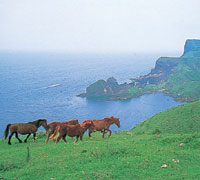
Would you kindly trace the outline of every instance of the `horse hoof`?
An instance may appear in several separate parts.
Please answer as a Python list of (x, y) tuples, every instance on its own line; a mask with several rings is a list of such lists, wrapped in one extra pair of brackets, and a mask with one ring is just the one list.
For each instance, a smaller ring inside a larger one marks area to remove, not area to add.
[(11, 143), (8, 143), (8, 145), (11, 145)]

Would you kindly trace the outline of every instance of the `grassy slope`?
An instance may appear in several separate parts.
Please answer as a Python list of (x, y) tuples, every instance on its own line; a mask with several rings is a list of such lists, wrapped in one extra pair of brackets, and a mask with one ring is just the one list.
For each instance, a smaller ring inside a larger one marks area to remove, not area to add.
[(168, 133), (176, 133), (174, 134), (181, 133), (189, 133), (200, 132), (200, 101), (196, 101), (196, 102), (178, 106), (164, 111), (153, 116), (145, 121), (144, 121), (136, 126), (133, 130), (134, 133), (146, 133), (151, 134), (154, 132)]
[[(94, 133), (94, 140), (90, 140), (86, 134), (83, 141), (72, 145), (72, 140), (68, 138), (70, 144), (64, 144), (62, 141), (56, 145), (52, 142), (44, 143), (45, 138), (44, 134), (40, 134), (36, 143), (33, 143), (31, 137), (27, 144), (19, 144), (15, 138), (12, 139), (13, 146), (8, 146), (5, 140), (0, 140), (0, 176), (8, 180), (13, 179), (25, 180), (34, 179), (42, 180), (53, 179), (114, 179), (146, 179), (162, 179), (166, 180), (173, 179), (200, 179), (200, 174), (199, 170), (200, 166), (199, 160), (200, 156), (200, 133), (191, 133), (200, 128), (200, 116), (199, 111), (200, 101), (168, 110), (153, 117), (143, 123), (130, 131), (125, 131), (114, 134), (109, 138), (102, 140), (100, 133)], [(164, 133), (158, 134), (152, 134), (151, 131), (158, 127), (150, 124), (160, 120), (161, 117), (165, 122), (168, 117), (173, 117), (173, 122), (170, 129), (173, 129), (170, 133), (165, 133), (162, 124), (159, 129)], [(149, 124), (151, 134), (136, 133), (142, 131), (147, 124)], [(27, 146), (30, 146), (30, 163), (27, 162)], [(179, 134), (175, 134), (175, 129), (183, 129)], [(168, 164), (168, 168), (160, 168), (164, 164)], [(188, 121), (195, 122), (190, 128)], [(179, 127), (172, 125), (178, 121)], [(180, 162), (172, 162), (175, 157)], [(179, 146), (180, 143), (184, 143), (184, 146)]]

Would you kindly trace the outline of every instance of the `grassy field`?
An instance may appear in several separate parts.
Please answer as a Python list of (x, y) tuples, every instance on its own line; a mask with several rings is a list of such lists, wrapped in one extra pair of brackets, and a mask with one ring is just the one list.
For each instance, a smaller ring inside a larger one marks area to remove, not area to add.
[[(187, 134), (183, 135), (179, 134), (174, 135), (168, 134), (162, 135), (136, 135), (129, 131), (128, 131), (115, 134), (109, 138), (104, 139), (103, 141), (99, 133), (95, 133), (95, 139), (90, 141), (86, 135), (83, 142), (79, 142), (71, 145), (72, 139), (69, 144), (65, 144), (62, 142), (56, 145), (51, 142), (47, 144), (44, 141), (44, 137), (40, 137), (35, 144), (31, 140), (26, 144), (19, 144), (14, 137), (12, 146), (8, 146), (5, 141), (1, 141), (0, 156), (0, 177), (3, 177), (8, 180), (15, 179), (23, 180), (36, 179), (41, 180), (52, 179), (122, 179), (120, 180), (129, 179), (167, 179), (165, 180), (174, 179), (200, 179), (200, 165), (199, 161), (200, 157), (200, 134)], [(27, 145), (30, 149), (30, 158), (27, 159)], [(165, 169), (160, 167), (164, 164), (168, 165)], [(184, 142), (183, 146), (179, 145)]]
[[(188, 117), (194, 116), (195, 122), (200, 122), (200, 115), (198, 110), (200, 102), (197, 102), (177, 107), (158, 114), (152, 118), (156, 119), (163, 118), (168, 114), (170, 117), (177, 115), (173, 120), (174, 122), (178, 121), (180, 126), (179, 127), (171, 125), (171, 129), (184, 129), (187, 133), (180, 131), (175, 132), (173, 131), (166, 132), (156, 125), (156, 131), (154, 125), (150, 126), (151, 123), (155, 123), (151, 118), (145, 121), (142, 126), (140, 124), (130, 131), (121, 131), (112, 135), (110, 138), (107, 137), (103, 140), (100, 133), (93, 133), (94, 139), (90, 141), (86, 133), (82, 142), (78, 141), (76, 144), (72, 144), (72, 139), (68, 137), (69, 144), (65, 144), (62, 140), (57, 145), (52, 142), (46, 143), (44, 141), (46, 137), (44, 133), (38, 134), (37, 142), (34, 143), (31, 137), (27, 144), (23, 143), (19, 144), (16, 138), (12, 138), (12, 144), (10, 147), (4, 139), (0, 140), (0, 177), (9, 180), (15, 179), (16, 180), (41, 180), (88, 179), (111, 179), (130, 180), (134, 179), (145, 180), (151, 179), (156, 180), (177, 180), (184, 179), (188, 180), (192, 179), (195, 180), (200, 179), (200, 132), (197, 131), (200, 127), (199, 123), (193, 124), (195, 131), (186, 129), (191, 129), (186, 122), (192, 119)], [(149, 123), (150, 132), (143, 132), (144, 126)], [(183, 123), (179, 122), (185, 117)], [(27, 146), (31, 152), (28, 154)], [(184, 109), (182, 113), (180, 109)], [(162, 168), (163, 164), (165, 168)], [(165, 118), (163, 122), (167, 119)]]

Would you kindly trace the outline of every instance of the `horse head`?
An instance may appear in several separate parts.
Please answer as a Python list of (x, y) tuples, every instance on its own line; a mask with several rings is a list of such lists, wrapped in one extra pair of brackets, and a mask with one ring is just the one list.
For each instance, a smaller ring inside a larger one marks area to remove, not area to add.
[(120, 129), (120, 118), (119, 118), (112, 116), (110, 117), (104, 119), (106, 119), (112, 123), (115, 123)]
[(90, 128), (91, 131), (95, 132), (96, 130), (96, 128), (92, 120), (84, 120), (83, 123), (85, 127)]
[(47, 120), (45, 119), (39, 119), (38, 121), (38, 125), (39, 127), (42, 126), (46, 129), (44, 130), (48, 130), (49, 128), (49, 126), (47, 124)]

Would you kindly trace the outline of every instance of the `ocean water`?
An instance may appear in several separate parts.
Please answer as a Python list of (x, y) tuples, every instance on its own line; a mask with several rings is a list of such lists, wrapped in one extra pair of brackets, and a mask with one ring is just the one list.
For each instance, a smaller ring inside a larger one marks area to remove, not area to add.
[[(161, 93), (151, 94), (147, 94), (140, 97), (124, 101), (117, 101), (97, 102), (78, 97), (76, 95), (85, 91), (86, 87), (97, 80), (102, 79), (106, 79), (112, 76), (116, 78), (120, 83), (131, 81), (128, 79), (138, 76), (146, 74), (154, 67), (155, 63), (159, 56), (157, 55), (141, 54), (87, 54), (41, 53), (8, 53), (0, 52), (0, 137), (2, 137), (4, 129), (8, 123), (25, 122), (36, 120), (42, 118), (46, 118), (48, 122), (55, 121), (63, 121), (73, 119), (77, 119), (81, 122), (87, 119), (100, 119), (113, 115), (120, 118), (121, 122), (121, 130), (127, 130), (149, 117), (168, 108), (181, 104), (175, 101), (170, 97), (165, 96)], [(118, 130), (116, 125), (112, 125), (111, 130)]]

